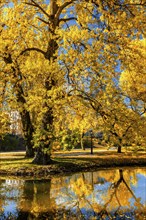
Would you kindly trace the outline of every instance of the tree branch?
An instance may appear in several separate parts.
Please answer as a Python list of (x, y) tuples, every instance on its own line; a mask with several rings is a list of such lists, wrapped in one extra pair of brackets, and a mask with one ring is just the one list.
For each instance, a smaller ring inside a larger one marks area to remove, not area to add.
[(113, 3), (116, 5), (121, 7), (124, 6), (124, 7), (127, 6), (145, 6), (146, 4), (146, 2), (142, 3), (135, 3), (131, 4), (133, 3), (123, 4)]
[(38, 17), (39, 20), (48, 25), (49, 23), (49, 22), (44, 20), (44, 19)]
[(66, 22), (72, 20), (77, 20), (77, 18), (75, 17), (72, 17), (68, 18), (62, 18), (59, 20), (59, 24), (61, 21)]
[(59, 20), (59, 17), (64, 8), (68, 6), (74, 2), (75, 1), (77, 0), (72, 0), (68, 2), (66, 2), (61, 6), (59, 8), (56, 14), (56, 19)]
[(43, 54), (44, 55), (47, 53), (42, 50), (38, 48), (32, 47), (34, 48), (28, 48), (22, 51), (19, 56), (24, 54), (25, 53), (29, 51), (36, 51)]
[(143, 204), (140, 203), (138, 199), (137, 199), (135, 195), (131, 189), (128, 185), (124, 178), (123, 179), (123, 183), (124, 183), (128, 190), (131, 194), (137, 203), (142, 207), (143, 207)]
[(33, 0), (30, 1), (33, 3), (29, 3), (25, 2), (25, 4), (30, 5), (36, 7), (42, 11), (44, 15), (45, 14), (49, 19), (50, 17), (50, 15), (37, 3)]

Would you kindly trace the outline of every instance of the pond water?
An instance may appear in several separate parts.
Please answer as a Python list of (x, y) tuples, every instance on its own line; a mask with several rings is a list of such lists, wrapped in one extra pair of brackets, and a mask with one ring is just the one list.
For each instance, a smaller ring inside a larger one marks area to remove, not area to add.
[(118, 219), (133, 219), (142, 220), (146, 219), (146, 172), (145, 168), (136, 168), (130, 169), (110, 169), (93, 172), (78, 173), (73, 175), (61, 177), (56, 177), (46, 180), (38, 180), (6, 179), (0, 178), (0, 220), (12, 219), (23, 220), (32, 220), (54, 219), (58, 220), (67, 219), (93, 219), (91, 220), (100, 219)]

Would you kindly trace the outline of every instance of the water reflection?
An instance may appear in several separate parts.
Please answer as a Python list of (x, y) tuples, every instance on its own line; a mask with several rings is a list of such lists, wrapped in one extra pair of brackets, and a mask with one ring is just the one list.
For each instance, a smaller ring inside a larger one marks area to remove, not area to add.
[(99, 219), (132, 219), (143, 220), (146, 213), (145, 199), (146, 197), (146, 176), (145, 169), (129, 169), (119, 170), (116, 169), (112, 170), (107, 170), (94, 172), (80, 173), (71, 176), (55, 178), (48, 180), (0, 180), (0, 220), (6, 219), (29, 220), (33, 219), (37, 220), (46, 219)]

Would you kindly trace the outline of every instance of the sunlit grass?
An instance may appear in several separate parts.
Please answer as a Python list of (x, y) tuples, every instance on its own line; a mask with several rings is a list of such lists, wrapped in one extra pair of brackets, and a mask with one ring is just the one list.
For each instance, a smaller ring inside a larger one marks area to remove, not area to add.
[(12, 153), (0, 154), (0, 174), (9, 175), (16, 175), (21, 172), (22, 177), (24, 175), (23, 174), (31, 176), (39, 175), (43, 176), (44, 175), (50, 175), (51, 171), (51, 175), (55, 175), (57, 173), (75, 172), (80, 171), (84, 169), (88, 170), (88, 168), (98, 168), (116, 166), (137, 165), (141, 165), (145, 164), (146, 153), (142, 152), (135, 154), (131, 152), (124, 152), (120, 154), (115, 151), (101, 151), (94, 150), (94, 154), (92, 156), (90, 153), (90, 149), (85, 150), (87, 151), (79, 150), (67, 151), (63, 151), (55, 153), (52, 154), (52, 158), (54, 161), (54, 163), (50, 165), (44, 166), (40, 165), (36, 165), (32, 163), (32, 157), (31, 159), (25, 158), (25, 152), (23, 152), (23, 155)]
[(32, 159), (27, 159), (23, 158), (19, 159), (15, 158), (16, 159), (11, 158), (13, 159), (8, 159), (4, 158), (6, 159), (0, 159), (0, 169), (8, 169), (6, 168), (10, 169), (14, 168), (18, 168), (26, 166), (28, 167), (33, 165), (31, 163), (32, 161)]

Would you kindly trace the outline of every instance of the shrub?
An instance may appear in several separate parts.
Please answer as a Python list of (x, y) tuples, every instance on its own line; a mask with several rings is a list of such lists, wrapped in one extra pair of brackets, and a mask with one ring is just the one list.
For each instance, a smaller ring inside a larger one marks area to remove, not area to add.
[(18, 135), (8, 134), (6, 134), (3, 139), (0, 140), (0, 151), (12, 151), (17, 150), (15, 151), (20, 150), (25, 150), (25, 146), (23, 137)]

